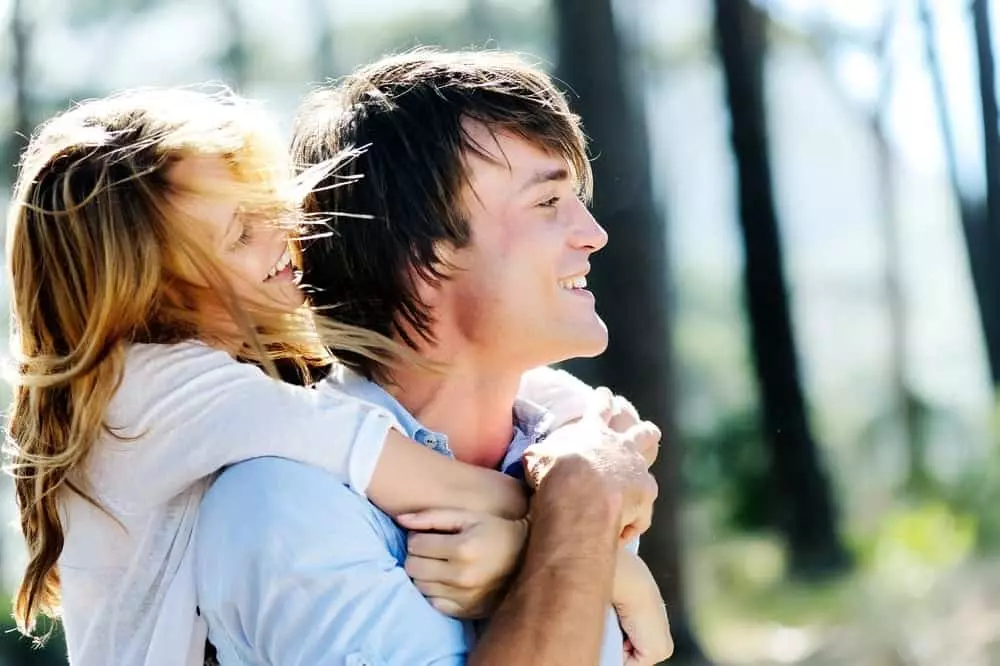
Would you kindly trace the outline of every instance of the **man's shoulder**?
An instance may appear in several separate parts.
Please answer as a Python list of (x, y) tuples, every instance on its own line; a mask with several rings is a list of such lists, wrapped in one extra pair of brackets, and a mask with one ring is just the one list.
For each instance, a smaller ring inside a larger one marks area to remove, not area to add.
[(342, 542), (345, 537), (360, 543), (384, 544), (394, 555), (399, 548), (398, 529), (388, 516), (325, 470), (292, 460), (275, 457), (260, 457), (232, 465), (220, 474), (203, 498), (199, 519), (199, 543), (209, 549), (222, 548), (226, 550), (249, 548), (256, 550), (277, 543), (288, 545), (307, 539), (314, 543)]

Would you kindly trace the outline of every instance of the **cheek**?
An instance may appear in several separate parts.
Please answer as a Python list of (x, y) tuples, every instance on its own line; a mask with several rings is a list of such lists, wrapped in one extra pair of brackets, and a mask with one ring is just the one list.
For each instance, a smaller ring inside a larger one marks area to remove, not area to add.
[(259, 282), (261, 278), (255, 277), (257, 273), (255, 258), (246, 252), (233, 252), (227, 259), (225, 263), (234, 276), (242, 281), (255, 282)]

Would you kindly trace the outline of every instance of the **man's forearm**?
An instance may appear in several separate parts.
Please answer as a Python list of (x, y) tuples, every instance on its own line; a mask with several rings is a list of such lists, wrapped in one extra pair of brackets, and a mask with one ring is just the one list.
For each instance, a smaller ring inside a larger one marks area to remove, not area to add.
[(561, 470), (552, 472), (532, 503), (532, 527), (522, 567), (507, 596), (490, 622), (489, 628), (468, 660), (469, 666), (496, 666), (514, 664), (521, 666), (584, 665), (598, 663), (606, 611), (611, 601), (620, 514), (620, 499), (597, 492), (590, 483), (594, 477), (570, 462)]

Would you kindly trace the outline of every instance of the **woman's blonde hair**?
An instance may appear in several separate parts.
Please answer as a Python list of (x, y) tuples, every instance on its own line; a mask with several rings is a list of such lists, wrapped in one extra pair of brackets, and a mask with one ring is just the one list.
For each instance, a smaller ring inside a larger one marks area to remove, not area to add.
[[(136, 90), (79, 105), (39, 127), (23, 157), (7, 221), (7, 262), (12, 294), (12, 355), (16, 369), (7, 443), (22, 528), (30, 557), (13, 605), (19, 629), (30, 634), (39, 613), (56, 614), (59, 603), (58, 559), (65, 539), (58, 506), (59, 493), (72, 490), (98, 506), (83, 475), (83, 464), (98, 437), (115, 429), (104, 417), (121, 378), (127, 345), (134, 342), (173, 343), (197, 338), (275, 373), (275, 360), (284, 359), (303, 375), (330, 362), (327, 348), (346, 349), (381, 359), (392, 357), (397, 347), (380, 336), (312, 316), (307, 307), (282, 306), (265, 298), (238, 298), (230, 274), (208, 246), (208, 230), (174, 205), (178, 194), (190, 193), (169, 177), (171, 166), (191, 156), (224, 158), (244, 208), (291, 227), (302, 223), (299, 204), (311, 185), (330, 172), (332, 162), (295, 179), (276, 125), (251, 104), (225, 91), (210, 93), (187, 89)], [(212, 194), (211, 187), (193, 192)]]

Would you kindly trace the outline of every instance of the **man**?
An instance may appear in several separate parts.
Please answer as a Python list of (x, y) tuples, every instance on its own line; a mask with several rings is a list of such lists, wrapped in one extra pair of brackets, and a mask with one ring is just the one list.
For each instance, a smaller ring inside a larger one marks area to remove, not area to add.
[(385, 515), (320, 471), (273, 458), (236, 465), (219, 479), (203, 502), (199, 550), (199, 598), (222, 663), (327, 664), (582, 664), (597, 663), (622, 523), (645, 528), (654, 484), (628, 438), (612, 433), (595, 413), (550, 435), (551, 417), (516, 397), (523, 374), (532, 367), (604, 351), (607, 333), (586, 287), (589, 256), (608, 240), (581, 200), (589, 193), (590, 170), (578, 121), (545, 75), (506, 55), (416, 53), (386, 59), (354, 74), (336, 90), (318, 90), (302, 105), (292, 149), (301, 165), (317, 164), (344, 151), (367, 147), (309, 201), (311, 212), (369, 212), (371, 220), (333, 218), (333, 234), (305, 247), (304, 282), (313, 287), (313, 302), (344, 322), (382, 333), (414, 349), (426, 362), (388, 367), (350, 352), (330, 379), (338, 388), (390, 408), (410, 437), (466, 462), (517, 473), (524, 452), (528, 478), (537, 489), (531, 503), (531, 531), (519, 571), (485, 632), (472, 641), (472, 627), (437, 613), (409, 579), (433, 578), (434, 557), (408, 557), (406, 534)]

